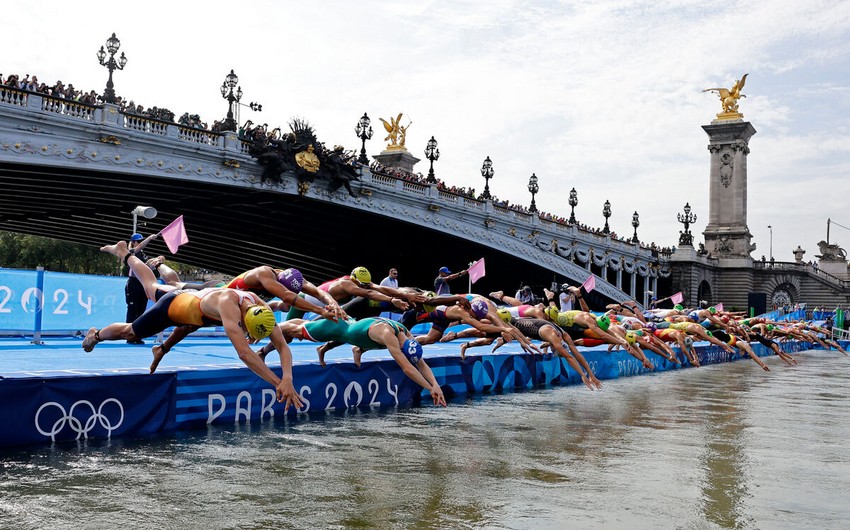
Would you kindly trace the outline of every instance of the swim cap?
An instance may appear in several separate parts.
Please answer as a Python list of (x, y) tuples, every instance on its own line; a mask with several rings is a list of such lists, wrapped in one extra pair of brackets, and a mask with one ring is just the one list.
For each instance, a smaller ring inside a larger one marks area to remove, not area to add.
[(712, 332), (708, 330), (706, 330), (706, 335), (707, 333), (708, 337), (712, 337), (714, 336)]
[(688, 318), (693, 321), (696, 322), (700, 321), (699, 320), (699, 315), (697, 311), (692, 311), (688, 314)]
[(486, 317), (488, 313), (489, 307), (487, 303), (482, 298), (478, 298), (472, 301), (471, 306), (472, 313), (476, 318), (480, 319)]
[(766, 327), (767, 331), (773, 331), (775, 328), (775, 326), (771, 324), (767, 324)]
[(243, 319), (244, 321), (245, 329), (253, 339), (261, 339), (269, 336), (272, 332), (276, 324), (276, 320), (274, 314), (271, 309), (266, 306), (258, 305), (254, 305), (249, 307)]
[(717, 309), (713, 306), (712, 306), (708, 308), (708, 309), (711, 314), (715, 314), (717, 313)]
[(648, 330), (650, 332), (655, 332), (657, 329), (657, 325), (653, 322), (647, 322), (644, 326), (644, 328)]
[(497, 310), (498, 315), (505, 323), (509, 323), (512, 317), (510, 311), (504, 308), (502, 308)]
[(371, 283), (371, 275), (367, 268), (361, 266), (353, 269), (351, 273), (351, 278), (365, 284), (366, 283)]
[(685, 308), (680, 304), (676, 304), (673, 309), (679, 311), (681, 311)]
[(433, 291), (427, 291), (423, 294), (428, 298), (432, 298), (437, 296), (437, 294)]
[(130, 240), (131, 241), (140, 241), (144, 238), (143, 237), (140, 233), (135, 233), (131, 235)]
[(598, 317), (596, 320), (597, 324), (603, 331), (607, 331), (609, 328), (611, 323), (610, 318), (606, 315), (605, 315)]
[(277, 278), (278, 282), (291, 291), (297, 294), (301, 292), (304, 280), (302, 273), (297, 269), (293, 268), (289, 268), (278, 273)]
[(402, 345), (402, 352), (413, 365), (417, 365), (422, 358), (423, 353), (423, 349), (420, 343), (413, 339), (406, 339)]
[(689, 336), (686, 336), (684, 340), (684, 345), (685, 343), (686, 347), (691, 347), (693, 344), (693, 338)]
[(740, 325), (745, 327), (750, 325), (750, 323), (751, 323), (749, 319), (745, 319), (740, 321)]
[(636, 340), (636, 335), (632, 332), (627, 332), (626, 335), (626, 340), (628, 344), (635, 344)]
[(559, 312), (557, 307), (550, 305), (545, 309), (545, 313), (548, 318), (553, 321), (556, 321), (558, 317)]

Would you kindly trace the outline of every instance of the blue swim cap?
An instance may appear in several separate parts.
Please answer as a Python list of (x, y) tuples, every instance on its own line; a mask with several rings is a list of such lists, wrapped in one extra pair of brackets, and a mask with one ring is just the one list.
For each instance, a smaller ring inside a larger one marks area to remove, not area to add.
[(685, 343), (686, 347), (691, 347), (693, 344), (693, 338), (689, 336), (686, 336), (684, 340), (684, 345)]
[(487, 302), (480, 298), (476, 298), (471, 304), (472, 313), (477, 319), (481, 319), (487, 316), (489, 308)]
[(697, 311), (693, 311), (688, 314), (689, 319), (693, 321), (694, 322), (698, 322), (699, 320), (699, 314)]
[(413, 339), (408, 339), (404, 341), (401, 349), (404, 354), (413, 365), (417, 365), (422, 358), (423, 353), (423, 349), (420, 343)]

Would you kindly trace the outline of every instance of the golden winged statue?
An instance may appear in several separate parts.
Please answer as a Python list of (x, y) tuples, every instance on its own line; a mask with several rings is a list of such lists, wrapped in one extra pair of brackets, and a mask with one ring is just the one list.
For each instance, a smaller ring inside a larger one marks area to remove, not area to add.
[(703, 92), (717, 92), (720, 98), (723, 111), (717, 114), (717, 118), (721, 120), (736, 119), (742, 119), (744, 115), (738, 112), (738, 100), (743, 97), (747, 97), (741, 91), (745, 84), (748, 74), (744, 74), (741, 79), (737, 80), (731, 89), (721, 88), (711, 88), (703, 90)]
[(397, 118), (390, 118), (390, 124), (382, 118), (379, 118), (383, 123), (385, 129), (388, 133), (384, 140), (389, 142), (386, 149), (390, 151), (399, 150), (406, 151), (405, 143), (406, 139), (406, 132), (412, 122), (405, 126), (400, 125), (403, 113), (399, 113)]

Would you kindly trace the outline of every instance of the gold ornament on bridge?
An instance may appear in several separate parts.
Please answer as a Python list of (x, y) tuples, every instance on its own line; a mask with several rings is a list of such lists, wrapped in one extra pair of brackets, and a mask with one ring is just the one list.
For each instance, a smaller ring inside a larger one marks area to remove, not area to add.
[(314, 153), (314, 145), (309, 144), (306, 151), (301, 151), (295, 155), (295, 161), (301, 168), (311, 173), (315, 173), (319, 170), (320, 162), (318, 158)]
[(720, 98), (723, 111), (716, 115), (718, 120), (724, 120), (743, 119), (743, 114), (738, 112), (738, 100), (743, 97), (747, 97), (740, 92), (743, 88), (748, 74), (744, 74), (741, 79), (737, 80), (731, 89), (721, 88), (711, 88), (703, 90), (703, 92), (717, 92)]
[(385, 129), (388, 133), (384, 140), (390, 142), (387, 146), (386, 151), (407, 151), (405, 146), (406, 136), (406, 131), (412, 123), (410, 120), (407, 126), (401, 126), (401, 120), (404, 113), (399, 113), (396, 119), (391, 117), (390, 124), (382, 118), (379, 118), (384, 124)]

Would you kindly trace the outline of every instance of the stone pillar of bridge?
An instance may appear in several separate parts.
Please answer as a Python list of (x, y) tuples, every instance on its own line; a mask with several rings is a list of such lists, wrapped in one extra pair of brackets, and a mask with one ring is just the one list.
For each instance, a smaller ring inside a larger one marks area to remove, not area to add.
[(406, 150), (396, 149), (398, 150), (386, 150), (377, 155), (374, 155), (373, 158), (385, 167), (390, 168), (396, 168), (411, 173), (415, 172), (413, 171), (414, 165), (420, 160)]
[(711, 256), (720, 259), (719, 265), (736, 267), (753, 265), (750, 254), (756, 247), (751, 242), (752, 237), (747, 225), (747, 157), (750, 151), (748, 147), (749, 139), (757, 132), (751, 124), (740, 119), (722, 120), (718, 119), (702, 127), (711, 139), (708, 147), (710, 154), (709, 219), (703, 234), (705, 238), (705, 249)]

